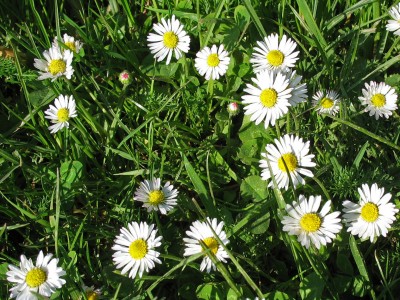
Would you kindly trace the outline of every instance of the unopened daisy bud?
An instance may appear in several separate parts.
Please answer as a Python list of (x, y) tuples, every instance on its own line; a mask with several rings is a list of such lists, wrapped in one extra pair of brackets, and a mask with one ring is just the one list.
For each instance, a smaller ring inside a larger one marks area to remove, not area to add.
[(239, 113), (240, 109), (238, 104), (235, 102), (231, 102), (233, 103), (229, 103), (227, 107), (227, 110), (230, 116), (235, 116)]
[(122, 71), (119, 75), (119, 80), (122, 84), (126, 85), (130, 84), (132, 80), (131, 77), (130, 73), (127, 71), (126, 70)]

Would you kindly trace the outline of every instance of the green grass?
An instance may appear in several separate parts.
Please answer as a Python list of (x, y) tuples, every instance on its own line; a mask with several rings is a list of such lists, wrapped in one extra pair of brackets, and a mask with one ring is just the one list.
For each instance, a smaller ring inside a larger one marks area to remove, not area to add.
[[(51, 299), (79, 299), (83, 294), (81, 284), (101, 288), (105, 299), (239, 299), (258, 297), (268, 299), (395, 299), (400, 290), (400, 239), (398, 222), (394, 223), (387, 237), (380, 237), (373, 243), (351, 236), (343, 229), (334, 242), (326, 247), (305, 249), (281, 228), (285, 204), (297, 200), (299, 195), (322, 195), (323, 201), (332, 200), (334, 210), (342, 210), (342, 200), (358, 201), (357, 189), (364, 183), (376, 183), (392, 194), (392, 199), (399, 208), (400, 136), (400, 119), (397, 111), (388, 119), (376, 119), (365, 114), (358, 98), (365, 83), (370, 81), (385, 82), (400, 92), (399, 56), (400, 40), (385, 28), (393, 2), (368, 0), (326, 1), (206, 1), (202, 0), (168, 1), (118, 0), (109, 1), (21, 0), (0, 3), (0, 54), (5, 48), (14, 58), (0, 57), (0, 259), (0, 299), (8, 299), (11, 286), (6, 280), (7, 264), (18, 264), (21, 253), (35, 260), (40, 250), (56, 255), (66, 273), (66, 283)], [(254, 75), (249, 60), (257, 41), (274, 32), (287, 35), (297, 42), (301, 57), (295, 66), (308, 88), (308, 101), (294, 108), (273, 127), (256, 126), (243, 112), (233, 118), (228, 115), (226, 105), (233, 101), (240, 103), (244, 88)], [(259, 162), (267, 144), (285, 133), (296, 134), (310, 142), (317, 166), (313, 170), (315, 178), (306, 178), (306, 185), (286, 191), (267, 187), (267, 182), (261, 180)], [(155, 223), (164, 240), (159, 250), (162, 263), (143, 276), (134, 280), (120, 274), (113, 264), (111, 248), (120, 229), (132, 221)], [(230, 258), (226, 264), (218, 263), (218, 270), (209, 274), (198, 271), (202, 256), (183, 258), (185, 233), (193, 221), (202, 220), (207, 216), (223, 220), (230, 243), (225, 247)], [(42, 52), (50, 47), (54, 37), (70, 34), (84, 43), (83, 50), (73, 59), (74, 74), (71, 80), (38, 81), (33, 59), (42, 57)], [(170, 64), (155, 61), (147, 46), (147, 36), (153, 24), (174, 13), (191, 37), (190, 51), (178, 61), (173, 58)], [(179, 191), (178, 206), (166, 216), (148, 212), (132, 199), (140, 181), (153, 177), (171, 182)], [(229, 52), (231, 60), (227, 74), (217, 81), (205, 81), (194, 68), (194, 59), (201, 48), (222, 43)], [(50, 135), (44, 112), (59, 94), (73, 95), (77, 103), (78, 116), (72, 120), (69, 129)], [(321, 89), (336, 89), (342, 97), (340, 112), (336, 117), (320, 116), (311, 106), (312, 94)], [(124, 70), (131, 72), (134, 81), (125, 88), (118, 80), (118, 74)]]

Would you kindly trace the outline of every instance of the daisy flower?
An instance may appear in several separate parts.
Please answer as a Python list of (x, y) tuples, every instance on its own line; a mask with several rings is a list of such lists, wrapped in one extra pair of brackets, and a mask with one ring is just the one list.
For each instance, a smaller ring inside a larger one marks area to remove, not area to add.
[(246, 115), (252, 115), (250, 119), (252, 121), (257, 125), (263, 121), (265, 128), (268, 128), (269, 124), (274, 125), (277, 119), (278, 119), (288, 112), (289, 103), (288, 100), (291, 96), (292, 88), (289, 87), (289, 81), (283, 73), (270, 70), (265, 70), (256, 74), (256, 78), (251, 78), (255, 85), (247, 84), (244, 90), (247, 94), (247, 95), (242, 96), (243, 101), (242, 103), (246, 105), (244, 108)]
[(389, 202), (392, 196), (390, 193), (384, 194), (384, 188), (379, 188), (375, 182), (370, 188), (367, 184), (363, 184), (362, 188), (358, 188), (360, 199), (359, 203), (354, 203), (348, 200), (343, 201), (344, 210), (343, 208), (344, 215), (343, 216), (348, 226), (348, 231), (353, 235), (358, 235), (360, 238), (365, 239), (369, 238), (372, 243), (374, 238), (381, 235), (386, 237), (388, 230), (395, 219), (396, 219), (395, 214), (399, 211), (393, 203)]
[[(227, 258), (229, 258), (228, 254), (220, 244), (213, 233), (212, 228), (224, 245), (228, 245), (229, 241), (226, 236), (226, 233), (222, 230), (225, 222), (218, 223), (217, 219), (213, 219), (207, 218), (206, 222), (197, 221), (193, 222), (191, 226), (189, 231), (186, 231), (188, 238), (183, 238), (186, 247), (184, 252), (184, 256), (189, 256), (204, 252), (204, 250), (200, 241), (202, 241), (207, 248), (215, 255), (216, 259), (225, 263)], [(210, 269), (217, 270), (215, 265), (210, 258), (206, 255), (203, 259), (200, 266), (200, 270), (202, 271), (206, 270), (208, 273), (212, 270)]]
[(135, 278), (138, 272), (141, 278), (145, 270), (146, 272), (155, 267), (155, 263), (162, 264), (158, 257), (161, 254), (153, 249), (161, 245), (162, 236), (156, 237), (157, 229), (154, 229), (154, 224), (149, 225), (144, 222), (139, 223), (133, 222), (128, 225), (128, 229), (124, 227), (120, 229), (121, 234), (115, 238), (115, 245), (111, 248), (116, 251), (113, 255), (113, 260), (118, 270), (122, 268), (121, 273), (123, 275), (129, 271), (129, 278)]
[(363, 105), (366, 105), (365, 112), (369, 112), (370, 117), (374, 115), (376, 120), (380, 117), (384, 116), (385, 118), (389, 118), (393, 111), (397, 109), (397, 95), (394, 89), (390, 86), (382, 82), (379, 83), (372, 81), (369, 84), (365, 82), (365, 89), (362, 89), (363, 96), (360, 96), (359, 99)]
[(149, 48), (151, 52), (157, 60), (157, 61), (161, 61), (167, 58), (166, 64), (168, 65), (174, 52), (176, 59), (178, 59), (182, 56), (182, 52), (187, 53), (189, 50), (190, 38), (187, 34), (183, 29), (183, 25), (172, 14), (172, 18), (166, 20), (163, 18), (161, 22), (157, 24), (153, 24), (153, 28), (156, 32), (156, 34), (150, 33), (147, 38)]
[(164, 187), (161, 188), (161, 178), (156, 178), (151, 180), (146, 180), (143, 182), (141, 182), (139, 188), (135, 192), (134, 200), (137, 201), (143, 202), (143, 207), (147, 208), (147, 211), (150, 212), (153, 210), (157, 211), (159, 210), (161, 214), (165, 214), (173, 208), (177, 203), (177, 199), (178, 191), (168, 182), (165, 183)]
[(307, 86), (305, 83), (301, 83), (302, 77), (302, 76), (296, 74), (296, 71), (292, 71), (290, 70), (285, 73), (289, 81), (289, 86), (292, 90), (291, 92), (291, 96), (288, 100), (289, 104), (294, 107), (298, 104), (306, 101), (308, 96), (307, 93)]
[(204, 76), (208, 80), (211, 78), (215, 80), (226, 73), (230, 60), (228, 52), (224, 50), (224, 46), (220, 45), (217, 49), (217, 45), (213, 45), (211, 48), (207, 47), (197, 53), (195, 61), (195, 66), (198, 71), (200, 75)]
[(53, 254), (47, 254), (45, 257), (41, 250), (36, 260), (36, 265), (33, 264), (32, 259), (27, 259), (25, 255), (20, 255), (20, 263), (19, 267), (9, 264), (8, 266), (9, 270), (6, 275), (9, 282), (17, 284), (10, 289), (11, 294), (9, 298), (13, 298), (29, 300), (36, 300), (37, 298), (36, 294), (46, 297), (50, 297), (56, 290), (66, 283), (66, 281), (60, 277), (67, 273), (62, 268), (57, 266), (59, 260), (56, 258), (52, 258)]
[(283, 230), (287, 232), (291, 235), (297, 235), (300, 243), (308, 249), (311, 243), (318, 249), (319, 249), (321, 245), (325, 245), (335, 239), (336, 235), (342, 228), (341, 221), (338, 217), (340, 213), (336, 211), (331, 213), (329, 213), (331, 209), (331, 202), (330, 200), (325, 203), (320, 211), (319, 210), (321, 203), (321, 196), (310, 196), (308, 201), (304, 195), (300, 195), (298, 202), (294, 201), (293, 200), (292, 205), (287, 204), (285, 208), (288, 215), (283, 217), (282, 224), (284, 225)]
[(394, 31), (395, 36), (396, 35), (400, 35), (400, 3), (395, 6), (394, 6), (389, 10), (389, 14), (393, 19), (394, 20), (389, 20), (387, 24), (386, 25), (386, 30), (389, 31)]
[(340, 99), (339, 95), (336, 91), (329, 90), (325, 92), (321, 91), (317, 91), (315, 95), (313, 95), (313, 104), (318, 112), (318, 113), (322, 114), (323, 113), (327, 114), (334, 115), (339, 111), (339, 107)]
[(46, 59), (34, 59), (34, 66), (41, 71), (38, 80), (42, 80), (46, 79), (51, 78), (53, 81), (59, 77), (64, 76), (68, 79), (70, 79), (74, 71), (71, 65), (73, 56), (73, 54), (70, 50), (66, 50), (61, 53), (60, 47), (56, 46), (44, 51), (43, 55)]
[(48, 129), (52, 132), (50, 133), (55, 133), (61, 129), (65, 127), (69, 128), (69, 119), (77, 116), (76, 108), (76, 104), (74, 99), (72, 95), (68, 96), (61, 95), (55, 99), (54, 105), (50, 105), (49, 109), (45, 110), (45, 118), (50, 119), (53, 124)]
[[(96, 300), (100, 299), (101, 295), (101, 289), (95, 289), (94, 286), (89, 287), (85, 285), (83, 285), (82, 288), (85, 294), (87, 300)], [(79, 298), (82, 299), (83, 299), (83, 297)]]
[[(290, 180), (289, 179), (289, 175), (295, 187), (300, 184), (304, 185), (305, 181), (301, 175), (313, 177), (313, 173), (304, 167), (314, 167), (316, 164), (311, 160), (314, 158), (314, 154), (309, 154), (309, 141), (304, 143), (302, 139), (296, 136), (286, 134), (278, 139), (275, 139), (275, 145), (271, 144), (266, 145), (266, 149), (267, 153), (261, 153), (262, 156), (268, 159), (270, 163), (272, 174), (269, 169), (267, 160), (260, 160), (260, 166), (262, 169), (261, 176), (263, 180), (269, 180), (273, 176), (275, 177), (278, 187), (288, 189)], [(269, 184), (269, 187), (273, 186), (273, 181), (271, 180)]]
[(280, 41), (277, 33), (268, 36), (264, 38), (264, 41), (256, 41), (259, 47), (255, 47), (254, 52), (250, 61), (253, 65), (255, 72), (258, 72), (265, 69), (276, 69), (285, 70), (288, 68), (293, 68), (298, 58), (299, 51), (295, 51), (297, 44), (291, 39), (284, 35)]
[[(79, 53), (80, 49), (82, 48), (82, 44), (79, 40), (75, 40), (75, 38), (66, 34), (64, 34), (62, 39), (61, 42), (71, 51), (77, 53)], [(52, 44), (55, 48), (59, 47), (59, 45), (57, 37), (55, 37)], [(63, 50), (65, 49), (61, 49), (61, 52), (65, 51)]]

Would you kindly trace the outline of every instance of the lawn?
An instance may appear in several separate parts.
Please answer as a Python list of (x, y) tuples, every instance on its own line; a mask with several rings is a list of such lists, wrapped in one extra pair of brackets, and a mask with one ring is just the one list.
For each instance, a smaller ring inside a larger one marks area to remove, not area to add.
[(400, 236), (398, 219), (400, 204), (400, 119), (397, 106), (400, 89), (400, 3), (382, 0), (284, 0), (280, 1), (198, 0), (155, 1), (133, 0), (88, 1), (70, 0), (19, 0), (0, 3), (0, 299), (283, 299), (397, 299), (400, 292)]

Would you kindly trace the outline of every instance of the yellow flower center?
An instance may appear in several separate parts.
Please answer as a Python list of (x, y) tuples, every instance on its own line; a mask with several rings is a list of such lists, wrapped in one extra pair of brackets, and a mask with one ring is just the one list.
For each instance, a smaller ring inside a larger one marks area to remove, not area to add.
[(69, 120), (69, 110), (66, 108), (63, 108), (59, 109), (57, 113), (58, 120), (61, 124), (61, 122), (65, 122)]
[(49, 71), (52, 75), (55, 75), (59, 73), (64, 73), (66, 70), (66, 64), (62, 59), (58, 59), (56, 60), (51, 60), (48, 67)]
[(86, 293), (86, 298), (89, 300), (97, 300), (99, 295), (94, 291), (89, 291), (87, 292)]
[(284, 55), (281, 51), (277, 50), (271, 50), (267, 55), (266, 57), (269, 63), (274, 66), (277, 67), (281, 65), (282, 65), (284, 59)]
[(158, 205), (163, 202), (165, 198), (164, 193), (160, 190), (153, 190), (155, 191), (151, 191), (149, 194), (148, 202), (152, 205)]
[(169, 32), (164, 33), (163, 38), (164, 46), (168, 48), (172, 49), (176, 48), (177, 44), (178, 44), (179, 40), (178, 36), (173, 32), (171, 31), (167, 31)]
[(26, 275), (25, 281), (27, 285), (31, 288), (35, 288), (38, 287), (44, 283), (47, 279), (47, 273), (43, 270), (40, 268), (35, 268), (28, 271), (28, 273)]
[(74, 52), (76, 52), (76, 49), (75, 42), (66, 42), (65, 44), (68, 48)]
[(148, 249), (146, 241), (142, 239), (138, 239), (134, 241), (133, 241), (129, 247), (129, 253), (133, 259), (138, 260), (139, 260), (145, 257), (148, 251)]
[(374, 106), (379, 108), (384, 106), (386, 103), (386, 99), (384, 95), (379, 93), (378, 94), (374, 94), (371, 99), (371, 101)]
[(379, 216), (379, 209), (377, 205), (371, 202), (368, 202), (362, 207), (361, 212), (361, 217), (367, 222), (375, 222)]
[(208, 237), (203, 240), (204, 244), (214, 253), (212, 254), (216, 254), (218, 250), (219, 245), (217, 240), (216, 239), (212, 237)]
[(215, 67), (219, 65), (220, 61), (220, 60), (217, 54), (213, 53), (215, 54), (210, 54), (207, 59), (207, 62), (208, 66), (213, 67)]
[[(290, 172), (294, 171), (298, 166), (298, 161), (296, 156), (292, 153), (285, 153), (287, 154), (283, 154), (278, 160), (278, 166), (281, 171), (286, 172), (286, 168), (287, 167), (287, 170)], [(286, 165), (286, 167), (285, 168), (285, 163)]]
[(309, 232), (314, 232), (318, 230), (321, 226), (322, 221), (318, 214), (314, 213), (308, 213), (304, 215), (303, 215), (300, 220), (300, 225), (303, 230)]
[(264, 107), (270, 108), (274, 106), (277, 103), (278, 95), (275, 89), (268, 88), (263, 90), (262, 91), (260, 95), (260, 100)]
[(334, 104), (334, 101), (332, 99), (328, 98), (327, 99), (326, 97), (322, 99), (320, 103), (320, 104), (323, 108), (327, 109), (331, 108)]

